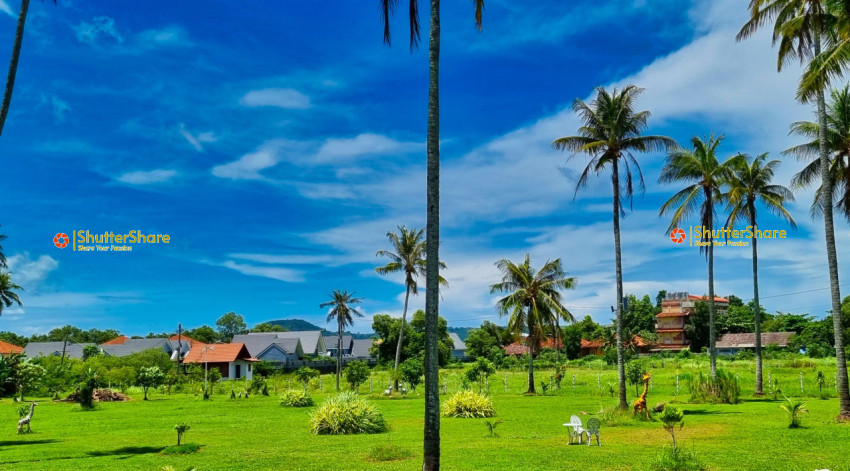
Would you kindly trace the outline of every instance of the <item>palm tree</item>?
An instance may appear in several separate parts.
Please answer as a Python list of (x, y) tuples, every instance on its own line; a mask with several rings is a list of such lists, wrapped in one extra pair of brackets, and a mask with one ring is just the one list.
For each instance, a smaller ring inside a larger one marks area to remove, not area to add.
[[(3, 248), (1, 244), (0, 247), (0, 268), (6, 268), (7, 266), (7, 262), (5, 254), (3, 252)], [(0, 234), (0, 243), (8, 237), (4, 234)]]
[(715, 323), (716, 319), (713, 262), (713, 238), (712, 231), (715, 213), (715, 205), (721, 201), (721, 188), (725, 185), (734, 162), (743, 158), (737, 155), (720, 164), (716, 156), (716, 150), (723, 138), (711, 135), (705, 141), (696, 136), (691, 139), (694, 150), (676, 150), (669, 154), (661, 171), (659, 183), (687, 182), (691, 184), (674, 195), (662, 205), (659, 213), (660, 217), (672, 212), (671, 222), (667, 229), (667, 234), (678, 226), (699, 207), (700, 213), (700, 222), (701, 230), (706, 231), (700, 239), (704, 242), (708, 242), (708, 246), (700, 246), (700, 252), (705, 253), (708, 261), (709, 333), (710, 368), (712, 379), (716, 378)]
[(17, 285), (12, 281), (10, 273), (6, 273), (0, 272), (0, 314), (2, 313), (3, 309), (9, 307), (14, 303), (21, 306), (22, 304), (17, 294), (13, 290), (23, 290), (23, 287)]
[(0, 107), (0, 134), (1, 136), (10, 106), (16, 75), (28, 10), (30, 0), (22, 0), (19, 12), (13, 47), (2, 104)]
[[(792, 227), (796, 227), (795, 222), (784, 206), (785, 202), (793, 201), (794, 197), (790, 190), (784, 186), (771, 183), (776, 169), (781, 162), (777, 160), (766, 162), (767, 153), (756, 156), (750, 163), (745, 155), (742, 159), (736, 159), (729, 177), (729, 188), (723, 200), (727, 201), (729, 214), (725, 226), (732, 229), (737, 221), (742, 220), (754, 228), (757, 226), (757, 217), (756, 202), (760, 203), (770, 212), (788, 221)], [(761, 317), (759, 300), (757, 238), (752, 237), (752, 257), (753, 277), (756, 374), (755, 395), (763, 395), (763, 384), (761, 346)]]
[[(402, 320), (395, 357), (394, 372), (398, 371), (400, 361), (409, 297), (411, 293), (417, 296), (418, 292), (417, 278), (421, 275), (425, 277), (426, 269), (424, 230), (413, 228), (409, 230), (404, 226), (397, 226), (398, 233), (388, 232), (387, 237), (393, 247), (393, 251), (379, 250), (375, 256), (388, 257), (391, 261), (386, 265), (375, 269), (377, 273), (384, 275), (403, 271), (405, 275), (405, 297)], [(394, 387), (397, 392), (399, 390), (398, 377), (396, 374)], [(440, 275), (439, 282), (444, 286), (449, 283)], [(441, 268), (446, 268), (445, 263), (440, 263)]]
[[(426, 221), (426, 299), (425, 340), (425, 408), (423, 471), (438, 470), (440, 466), (439, 405), (438, 325), (439, 309), (439, 168), (439, 66), (440, 44), (440, 0), (430, 0), (429, 63), (429, 82), (426, 147), (427, 158)], [(418, 0), (410, 0), (409, 7), (410, 39), (411, 50), (417, 47), (420, 35), (418, 4)], [(384, 42), (390, 46), (390, 34), (389, 19), (399, 0), (380, 0), (384, 30)], [(484, 0), (473, 0), (476, 28), (481, 31), (484, 5)]]
[[(829, 156), (827, 132), (828, 127), (825, 94), (825, 89), (830, 77), (840, 74), (850, 58), (850, 46), (846, 44), (850, 35), (850, 22), (846, 2), (834, 2), (826, 0), (751, 0), (750, 6), (751, 18), (738, 33), (737, 40), (747, 38), (768, 22), (773, 21), (773, 42), (779, 42), (778, 71), (787, 61), (798, 60), (802, 63), (809, 62), (809, 66), (801, 81), (797, 96), (803, 103), (816, 100), (818, 129), (818, 153), (822, 181), (820, 198), (817, 202), (822, 206), (830, 284), (830, 293), (834, 325), (837, 372), (837, 388), (840, 401), (839, 417), (850, 420), (850, 392), (842, 333), (841, 302), (837, 255), (835, 240), (833, 206), (833, 183), (829, 169)], [(822, 51), (825, 44), (829, 50)]]
[(336, 370), (336, 389), (340, 390), (340, 382), (342, 358), (342, 338), (345, 327), (353, 325), (353, 319), (352, 315), (359, 317), (364, 317), (353, 305), (362, 303), (362, 299), (354, 297), (354, 292), (334, 290), (331, 296), (331, 300), (320, 304), (320, 308), (332, 307), (327, 316), (326, 322), (330, 322), (336, 318), (338, 329), (337, 363)]
[[(850, 88), (846, 86), (842, 89), (831, 91), (831, 98), (827, 108), (827, 147), (830, 160), (829, 165), (833, 188), (833, 199), (846, 218), (850, 221)], [(792, 155), (808, 163), (792, 180), (792, 186), (798, 188), (807, 188), (822, 181), (820, 163), (818, 159), (819, 143), (818, 136), (820, 131), (818, 123), (805, 121), (801, 121), (791, 124), (791, 132), (811, 140), (809, 142), (792, 147), (784, 151), (783, 155)], [(823, 207), (820, 201), (823, 191), (822, 186), (818, 184), (811, 210), (812, 217), (823, 217)]]
[[(615, 88), (611, 93), (601, 87), (597, 87), (595, 99), (589, 104), (579, 99), (573, 100), (572, 107), (584, 123), (578, 130), (579, 135), (559, 138), (552, 143), (556, 150), (568, 150), (572, 152), (571, 159), (579, 152), (592, 156), (578, 180), (575, 192), (585, 186), (590, 172), (599, 174), (610, 166), (613, 192), (613, 220), (615, 255), (616, 296), (616, 324), (618, 337), (622, 339), (623, 290), (619, 220), (625, 213), (622, 204), (626, 199), (631, 207), (634, 190), (632, 166), (637, 173), (639, 187), (642, 193), (645, 188), (642, 173), (633, 153), (675, 149), (679, 146), (669, 137), (652, 135), (642, 136), (650, 116), (648, 111), (635, 111), (635, 101), (644, 90), (631, 84), (619, 91)], [(627, 410), (625, 369), (622, 342), (617, 343), (619, 390), (619, 407)], [(625, 179), (625, 185), (620, 184), (621, 168)]]
[(553, 324), (557, 317), (574, 323), (574, 317), (561, 303), (561, 290), (574, 288), (577, 280), (573, 277), (567, 277), (561, 266), (560, 259), (548, 261), (536, 272), (531, 265), (530, 257), (527, 253), (524, 262), (518, 265), (507, 259), (502, 259), (495, 263), (502, 274), (502, 281), (491, 286), (490, 293), (510, 293), (497, 302), (497, 310), (501, 316), (510, 315), (507, 329), (518, 337), (527, 329), (529, 352), (528, 394), (535, 394), (533, 363), (534, 354), (541, 342), (546, 339), (545, 328)]

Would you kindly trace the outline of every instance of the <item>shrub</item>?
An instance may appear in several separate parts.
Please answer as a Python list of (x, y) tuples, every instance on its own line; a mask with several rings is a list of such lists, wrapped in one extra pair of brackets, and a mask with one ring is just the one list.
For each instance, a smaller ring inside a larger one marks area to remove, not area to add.
[(417, 358), (409, 358), (399, 365), (399, 371), (400, 379), (409, 384), (411, 388), (414, 392), (419, 383), (420, 384), (425, 373), (423, 361)]
[(312, 398), (305, 392), (300, 390), (291, 389), (284, 391), (280, 398), (280, 405), (288, 407), (309, 407), (314, 405)]
[(183, 423), (179, 423), (174, 426), (174, 429), (177, 433), (177, 446), (180, 446), (182, 437), (191, 427), (187, 424)]
[(137, 377), (137, 384), (143, 388), (144, 396), (144, 400), (148, 400), (148, 390), (151, 388), (155, 388), (162, 384), (165, 379), (165, 376), (158, 366), (153, 366), (149, 367), (143, 367), (139, 369)]
[(479, 393), (484, 390), (484, 386), (490, 376), (495, 373), (495, 366), (487, 358), (479, 357), (465, 373), (467, 379), (471, 382), (478, 382)]
[(373, 446), (369, 451), (368, 456), (371, 461), (377, 461), (381, 462), (388, 461), (394, 461), (407, 459), (413, 456), (413, 452), (411, 450), (391, 444)]
[(382, 415), (374, 405), (361, 398), (352, 391), (347, 391), (329, 399), (310, 416), (312, 433), (319, 435), (327, 434), (336, 435), (345, 434), (378, 433), (387, 432), (387, 425)]
[(635, 395), (639, 396), (639, 387), (643, 381), (643, 377), (646, 372), (646, 368), (644, 362), (639, 360), (631, 360), (626, 367), (626, 377), (629, 383), (635, 386)]
[(443, 404), (442, 411), (442, 415), (447, 417), (468, 418), (479, 418), (492, 417), (496, 415), (492, 401), (486, 396), (470, 390), (463, 390), (456, 393), (452, 396)]
[(22, 418), (29, 414), (31, 408), (30, 404), (19, 404), (17, 410), (19, 418)]
[(301, 367), (292, 374), (296, 379), (304, 384), (304, 390), (306, 393), (310, 380), (319, 376), (319, 371), (308, 367)]
[(94, 389), (97, 387), (99, 378), (97, 370), (89, 367), (85, 371), (79, 387), (79, 400), (82, 408), (90, 410), (94, 408), (94, 401), (93, 397)]
[(790, 422), (789, 424), (789, 428), (799, 428), (801, 420), (801, 415), (808, 412), (805, 406), (805, 402), (794, 400), (788, 397), (786, 397), (787, 404), (781, 404), (779, 407), (786, 412)]
[(498, 426), (502, 423), (502, 419), (500, 418), (495, 421), (491, 422), (492, 421), (485, 421), (485, 425), (486, 425), (489, 432), (489, 436), (492, 437), (498, 437), (498, 435), (495, 431)]
[(691, 402), (701, 402), (720, 403), (735, 404), (739, 402), (740, 394), (740, 389), (736, 378), (731, 374), (718, 369), (716, 373), (716, 379), (712, 379), (710, 376), (700, 372), (690, 378), (689, 387), (691, 394)]
[(364, 383), (370, 377), (370, 371), (367, 364), (362, 361), (353, 361), (346, 366), (344, 372), (346, 380), (352, 390), (358, 390), (360, 385)]
[(165, 455), (182, 454), (189, 454), (194, 453), (200, 450), (200, 445), (192, 443), (175, 446), (170, 446), (163, 449), (161, 453)]
[(694, 452), (684, 449), (680, 449), (676, 450), (670, 447), (665, 447), (663, 451), (657, 455), (651, 464), (652, 470), (663, 471), (700, 471), (705, 469), (698, 460)]

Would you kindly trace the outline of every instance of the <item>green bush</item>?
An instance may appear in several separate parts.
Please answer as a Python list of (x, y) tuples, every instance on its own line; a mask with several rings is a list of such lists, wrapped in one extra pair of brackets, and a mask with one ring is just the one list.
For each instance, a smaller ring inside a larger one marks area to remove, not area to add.
[(165, 455), (184, 454), (189, 454), (194, 453), (200, 450), (200, 445), (192, 443), (177, 445), (167, 447), (162, 450), (161, 454)]
[(486, 396), (470, 390), (463, 390), (456, 393), (452, 396), (443, 404), (442, 411), (442, 415), (447, 417), (470, 418), (477, 418), (492, 417), (496, 415), (492, 401)]
[(716, 379), (712, 379), (711, 376), (700, 372), (690, 378), (689, 385), (691, 396), (690, 401), (698, 403), (708, 402), (711, 403), (720, 403), (735, 404), (740, 402), (740, 389), (737, 380), (733, 374), (718, 369), (716, 373)]
[(347, 365), (344, 371), (345, 378), (352, 390), (358, 390), (360, 385), (364, 383), (370, 377), (370, 371), (367, 364), (362, 361), (353, 361)]
[(413, 457), (413, 453), (410, 449), (402, 448), (393, 444), (384, 444), (373, 447), (369, 450), (368, 456), (371, 461), (383, 462), (388, 461), (394, 461), (407, 459)]
[(613, 427), (617, 426), (630, 425), (634, 423), (634, 419), (632, 413), (626, 410), (623, 410), (616, 407), (608, 407), (600, 409), (597, 416), (600, 420), (602, 425), (606, 427)]
[(785, 411), (790, 421), (789, 428), (796, 428), (800, 427), (801, 415), (808, 412), (805, 406), (805, 402), (794, 400), (786, 396), (787, 403), (779, 406), (783, 411)]
[(705, 469), (697, 459), (696, 454), (692, 451), (683, 448), (675, 449), (668, 446), (659, 454), (655, 458), (651, 464), (651, 469), (658, 471), (701, 471)]
[(314, 405), (312, 398), (305, 392), (301, 390), (289, 389), (284, 391), (280, 398), (280, 405), (288, 407), (309, 407)]
[(372, 404), (361, 398), (352, 391), (347, 391), (329, 399), (316, 410), (310, 417), (312, 433), (319, 435), (329, 434), (333, 435), (350, 434), (363, 434), (381, 433), (387, 431), (387, 425), (380, 411)]

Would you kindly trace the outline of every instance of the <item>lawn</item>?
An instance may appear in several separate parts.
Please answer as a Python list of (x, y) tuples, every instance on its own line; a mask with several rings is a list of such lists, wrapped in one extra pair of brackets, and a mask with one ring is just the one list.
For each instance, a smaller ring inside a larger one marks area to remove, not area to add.
[[(388, 434), (353, 436), (315, 436), (309, 432), (308, 415), (313, 408), (298, 409), (279, 407), (276, 395), (229, 400), (229, 387), (208, 402), (189, 394), (152, 393), (150, 401), (141, 401), (141, 394), (131, 390), (132, 402), (99, 404), (95, 411), (82, 411), (78, 405), (37, 399), (32, 435), (16, 435), (17, 405), (5, 398), (0, 405), (0, 421), (7, 424), (0, 432), (0, 469), (31, 470), (145, 469), (154, 471), (169, 465), (180, 471), (193, 466), (199, 470), (285, 469), (290, 470), (406, 470), (420, 468), (424, 400), (417, 394), (395, 399), (381, 398), (387, 373), (375, 373), (372, 396), (367, 382), (360, 393), (371, 396), (391, 426)], [(618, 426), (602, 425), (602, 446), (567, 445), (566, 423), (571, 415), (580, 415), (584, 421), (617, 402), (606, 393), (606, 384), (617, 379), (612, 368), (595, 365), (569, 369), (560, 389), (545, 396), (524, 396), (525, 372), (498, 373), (491, 379), (490, 392), (502, 423), (496, 430), (498, 436), (490, 437), (484, 419), (442, 419), (442, 469), (580, 470), (597, 469), (614, 470), (649, 469), (649, 463), (670, 440), (657, 421), (622, 420)], [(685, 381), (676, 395), (676, 372), (706, 371), (705, 362), (667, 360), (663, 366), (655, 362), (648, 404), (677, 402), (686, 414), (680, 442), (693, 451), (708, 470), (850, 470), (850, 424), (837, 424), (834, 419), (838, 406), (833, 388), (829, 399), (820, 399), (815, 383), (816, 369), (827, 372), (831, 383), (833, 369), (826, 363), (797, 368), (769, 359), (764, 372), (779, 380), (785, 394), (803, 397), (810, 412), (803, 417), (803, 429), (789, 429), (779, 401), (752, 398), (752, 362), (720, 365), (740, 377), (744, 402), (736, 405), (689, 404)], [(186, 455), (162, 455), (162, 449), (177, 442), (173, 426), (179, 421), (192, 425), (182, 441), (202, 446), (199, 452)], [(373, 462), (368, 458), (371, 447), (390, 444), (412, 452), (412, 457), (395, 461)], [(450, 394), (460, 387), (461, 370), (442, 371)], [(321, 391), (311, 392), (318, 405), (332, 392), (333, 378), (325, 375)], [(548, 382), (551, 371), (539, 371), (536, 379)], [(629, 386), (629, 401), (634, 401), (635, 389)], [(800, 393), (800, 372), (804, 373), (804, 388)]]

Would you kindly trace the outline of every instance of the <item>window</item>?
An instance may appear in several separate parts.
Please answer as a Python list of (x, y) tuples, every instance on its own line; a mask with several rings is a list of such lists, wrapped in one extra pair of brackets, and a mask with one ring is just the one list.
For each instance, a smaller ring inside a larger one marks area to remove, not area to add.
[(249, 373), (250, 371), (251, 373), (251, 364), (248, 364), (247, 368)]

